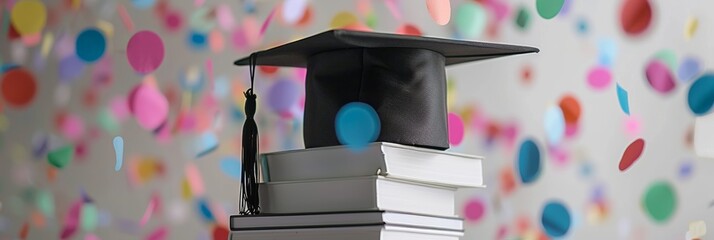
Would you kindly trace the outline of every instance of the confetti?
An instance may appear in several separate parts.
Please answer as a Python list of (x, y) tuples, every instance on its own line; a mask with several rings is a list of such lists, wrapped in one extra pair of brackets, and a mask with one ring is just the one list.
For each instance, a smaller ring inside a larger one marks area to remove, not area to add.
[(69, 140), (74, 142), (78, 142), (85, 134), (85, 124), (82, 118), (74, 114), (67, 113), (62, 115), (60, 119), (59, 130), (62, 135)]
[(149, 31), (140, 31), (132, 36), (128, 42), (127, 47), (127, 58), (132, 68), (137, 72), (141, 74), (147, 74), (156, 70), (161, 64), (164, 58), (164, 44), (160, 37), (156, 33)]
[(120, 136), (116, 136), (113, 140), (113, 144), (115, 152), (116, 160), (114, 169), (118, 172), (121, 168), (123, 163), (124, 141), (122, 137)]
[(184, 16), (178, 11), (171, 11), (167, 13), (166, 13), (163, 20), (164, 25), (166, 29), (170, 32), (176, 32), (180, 30), (183, 27), (184, 23)]
[(536, 9), (538, 13), (542, 18), (546, 19), (550, 19), (556, 16), (560, 12), (563, 7), (565, 0), (536, 0)]
[(23, 240), (27, 239), (27, 238), (29, 231), (29, 223), (27, 222), (25, 222), (22, 226), (18, 235), (19, 235), (19, 238)]
[(282, 15), (282, 19), (289, 25), (293, 25), (302, 19), (306, 12), (308, 7), (308, 0), (287, 0), (283, 2), (281, 11)]
[(653, 89), (658, 92), (662, 94), (666, 94), (671, 92), (675, 87), (675, 82), (671, 72), (665, 63), (659, 60), (655, 59), (647, 64), (645, 72), (648, 82)]
[(233, 179), (236, 180), (240, 181), (241, 179), (241, 172), (242, 164), (238, 157), (230, 156), (228, 157), (224, 157), (224, 158), (220, 160), (220, 168), (223, 173)]
[(340, 12), (335, 15), (332, 19), (330, 23), (330, 27), (335, 29), (347, 27), (347, 26), (352, 25), (358, 22), (358, 20), (356, 16), (349, 12), (344, 11), (346, 12)]
[(220, 225), (215, 225), (213, 226), (212, 235), (212, 239), (215, 240), (222, 240), (229, 239), (229, 234), (230, 234), (229, 230), (225, 227)]
[(98, 29), (94, 28), (90, 28), (82, 31), (78, 36), (76, 40), (76, 44), (75, 48), (77, 56), (82, 60), (88, 63), (92, 63), (100, 59), (104, 55), (106, 46), (106, 39), (103, 33)]
[(225, 42), (222, 33), (218, 30), (214, 30), (209, 33), (208, 38), (208, 43), (209, 47), (213, 53), (221, 53), (224, 49), (225, 46)]
[(617, 56), (617, 52), (618, 50), (617, 45), (617, 41), (611, 38), (605, 38), (598, 41), (598, 60), (600, 65), (607, 67), (612, 67), (613, 63)]
[(628, 135), (629, 136), (633, 138), (637, 138), (640, 134), (641, 130), (641, 120), (639, 116), (635, 115), (630, 115), (625, 118), (624, 125), (625, 131)]
[(464, 207), (464, 211), (463, 215), (466, 221), (471, 222), (478, 222), (482, 219), (485, 214), (486, 210), (486, 207), (483, 200), (480, 198), (475, 198), (469, 199), (466, 203)]
[(132, 4), (138, 9), (148, 9), (154, 6), (156, 2), (156, 0), (131, 0)]
[(187, 163), (185, 166), (185, 173), (191, 192), (194, 196), (202, 196), (204, 193), (204, 186), (202, 177), (201, 177), (199, 169), (192, 163)]
[(685, 240), (695, 239), (699, 239), (705, 236), (707, 231), (706, 223), (707, 222), (699, 220), (701, 221), (694, 221), (689, 223), (687, 235), (687, 236), (691, 237)]
[(651, 22), (653, 13), (651, 5), (649, 0), (624, 0), (621, 8), (620, 17), (620, 23), (623, 30), (627, 35), (632, 36), (636, 36), (644, 32), (649, 26)]
[(335, 129), (337, 137), (340, 143), (346, 145), (352, 149), (359, 149), (376, 140), (380, 132), (380, 122), (378, 114), (370, 105), (359, 102), (353, 102), (345, 105), (339, 110), (336, 116)]
[(83, 203), (81, 210), (80, 225), (82, 230), (86, 232), (90, 232), (94, 231), (97, 227), (98, 221), (98, 217), (97, 210), (96, 206), (92, 203), (85, 203), (84, 205)]
[(149, 201), (149, 202), (146, 209), (145, 210), (143, 215), (139, 222), (139, 226), (143, 227), (144, 226), (146, 225), (148, 221), (152, 216), (158, 207), (158, 197), (159, 196), (154, 193)]
[(620, 161), (619, 166), (620, 171), (624, 171), (628, 169), (634, 162), (638, 160), (642, 153), (644, 149), (645, 145), (645, 141), (641, 138), (632, 142), (626, 149), (622, 156)]
[(579, 122), (581, 113), (581, 106), (579, 101), (574, 95), (570, 94), (566, 94), (566, 95), (562, 97), (559, 103), (559, 106), (562, 111), (564, 118), (566, 124), (576, 124)]
[(206, 155), (207, 155), (215, 150), (219, 147), (219, 143), (218, 139), (214, 133), (210, 132), (205, 132), (200, 135), (196, 142), (196, 158), (200, 158)]
[(617, 85), (617, 96), (619, 104), (621, 109), (625, 114), (630, 115), (629, 103), (628, 96), (628, 92), (618, 84)]
[(689, 178), (692, 176), (694, 169), (694, 163), (695, 162), (690, 159), (681, 162), (679, 166), (678, 175), (679, 179), (684, 180)]
[(60, 233), (60, 239), (68, 239), (72, 237), (77, 231), (78, 226), (80, 223), (81, 210), (82, 208), (83, 202), (81, 199), (72, 203), (69, 208), (64, 220), (64, 224)]
[(677, 74), (679, 81), (686, 83), (692, 81), (699, 74), (701, 70), (700, 62), (697, 58), (691, 57), (684, 58), (679, 66)]
[(714, 104), (714, 74), (708, 73), (698, 78), (690, 87), (687, 98), (689, 108), (695, 115), (700, 116), (706, 115), (710, 110)]
[(525, 139), (521, 144), (519, 149), (517, 162), (516, 167), (518, 171), (522, 183), (527, 184), (531, 183), (538, 179), (540, 175), (541, 165), (541, 154), (538, 145), (531, 139)]
[(282, 114), (287, 113), (293, 110), (297, 105), (298, 101), (303, 93), (303, 88), (295, 81), (288, 79), (280, 79), (273, 84), (270, 88), (267, 95), (268, 99), (268, 105), (274, 112), (278, 114)]
[(602, 90), (606, 88), (610, 85), (612, 77), (609, 69), (600, 66), (596, 66), (589, 71), (587, 76), (587, 80), (590, 87), (596, 90)]
[(75, 150), (73, 145), (68, 145), (63, 147), (53, 150), (48, 153), (47, 158), (49, 163), (56, 168), (61, 169), (67, 166), (72, 159), (73, 159)]
[(169, 105), (166, 98), (156, 87), (146, 83), (142, 83), (135, 87), (129, 97), (129, 103), (130, 109), (140, 126), (147, 130), (154, 131), (167, 121), (169, 110)]
[(0, 91), (1, 91), (3, 100), (10, 106), (20, 108), (26, 107), (32, 103), (35, 97), (37, 90), (37, 84), (34, 75), (29, 71), (23, 68), (14, 68), (4, 73), (0, 82)]
[(53, 217), (55, 214), (55, 209), (54, 198), (51, 192), (44, 190), (39, 190), (35, 198), (35, 204), (39, 211), (46, 217)]
[(427, 9), (430, 15), (435, 22), (439, 25), (444, 25), (448, 24), (449, 20), (450, 20), (451, 14), (450, 0), (426, 0)]
[(43, 2), (38, 0), (19, 0), (12, 8), (10, 18), (12, 22), (12, 25), (19, 34), (25, 36), (41, 32), (45, 26), (47, 18), (47, 11)]
[(527, 7), (523, 6), (519, 6), (518, 12), (515, 16), (515, 23), (519, 30), (523, 30), (522, 31), (527, 29), (529, 25), (531, 16), (529, 11)]
[(460, 145), (464, 137), (464, 125), (462, 120), (461, 117), (454, 113), (449, 113), (447, 117), (447, 122), (448, 122), (447, 126), (448, 130), (449, 142), (452, 146), (456, 146)]
[(195, 50), (204, 50), (208, 45), (208, 39), (207, 35), (201, 32), (196, 31), (192, 31), (188, 33), (188, 42), (191, 47)]
[(145, 237), (145, 240), (163, 240), (168, 239), (169, 231), (167, 227), (165, 226), (162, 226), (158, 227), (150, 233)]
[(558, 145), (563, 139), (565, 135), (565, 120), (563, 112), (560, 107), (554, 106), (550, 106), (546, 111), (544, 118), (544, 128), (546, 132), (546, 136), (549, 144), (552, 145)]
[(402, 16), (399, 5), (398, 0), (385, 0), (384, 2), (387, 8), (396, 21), (400, 21), (398, 22), (402, 21)]
[(225, 31), (229, 31), (233, 29), (235, 25), (235, 19), (231, 9), (229, 5), (225, 4), (219, 4), (215, 9), (215, 11), (217, 23), (221, 29)]
[(61, 83), (68, 84), (81, 77), (84, 71), (85, 67), (85, 63), (75, 55), (71, 55), (61, 60), (59, 64), (59, 79)]
[(693, 37), (697, 31), (699, 25), (699, 21), (698, 18), (694, 17), (689, 17), (687, 20), (686, 24), (685, 22), (684, 33), (685, 39), (689, 40), (693, 38)]
[(541, 218), (541, 223), (544, 230), (547, 235), (551, 237), (561, 237), (567, 234), (572, 224), (572, 219), (571, 215), (569, 211), (563, 203), (556, 201), (549, 201), (544, 207), (542, 211)]
[(198, 199), (196, 203), (200, 216), (202, 216), (203, 220), (207, 221), (208, 222), (215, 222), (215, 219), (209, 207), (209, 205), (206, 199), (200, 198), (202, 199)]
[(460, 4), (456, 11), (455, 16), (455, 22), (454, 22), (457, 32), (461, 37), (466, 38), (478, 38), (486, 27), (487, 19), (487, 13), (481, 5), (477, 2), (466, 2), (461, 4)]
[(663, 181), (658, 181), (649, 185), (649, 186), (643, 195), (641, 205), (646, 213), (654, 222), (662, 224), (669, 220), (676, 210), (677, 200), (675, 191), (670, 183)]
[(134, 30), (134, 24), (132, 19), (125, 7), (121, 4), (117, 4), (117, 10), (121, 20), (128, 32), (133, 32)]

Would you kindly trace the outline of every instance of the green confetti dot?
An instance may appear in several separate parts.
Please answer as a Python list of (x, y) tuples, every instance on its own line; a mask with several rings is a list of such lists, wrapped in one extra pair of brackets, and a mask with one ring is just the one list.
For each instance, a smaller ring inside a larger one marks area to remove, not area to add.
[(536, 6), (538, 14), (545, 19), (550, 19), (554, 17), (559, 13), (563, 6), (565, 0), (536, 0)]
[(659, 223), (664, 223), (672, 216), (676, 208), (677, 201), (673, 187), (667, 182), (659, 181), (661, 182), (656, 182), (650, 185), (643, 196), (642, 201), (642, 205), (645, 211), (652, 220)]
[(372, 13), (369, 13), (366, 17), (365, 21), (367, 26), (373, 29), (375, 29), (377, 25), (377, 18), (376, 14)]
[(667, 65), (671, 72), (676, 73), (678, 70), (676, 55), (673, 51), (669, 49), (665, 49), (660, 51), (655, 54), (655, 58), (660, 60)]
[(50, 192), (46, 191), (39, 191), (36, 197), (36, 203), (37, 207), (42, 214), (46, 217), (49, 217), (54, 216), (55, 207), (54, 204), (54, 200), (53, 196)]
[(80, 221), (82, 230), (87, 231), (85, 232), (90, 232), (95, 230), (98, 222), (98, 218), (97, 209), (95, 205), (91, 203), (84, 203), (81, 209), (81, 216)]
[(526, 7), (525, 6), (521, 6), (518, 11), (515, 21), (516, 27), (517, 25), (520, 30), (525, 30), (529, 26), (530, 18), (531, 18), (530, 13)]
[(49, 152), (47, 157), (50, 164), (59, 169), (61, 169), (65, 167), (72, 159), (74, 155), (74, 146), (70, 145), (69, 145), (62, 147)]
[(462, 4), (457, 8), (455, 16), (455, 26), (458, 33), (462, 38), (478, 38), (484, 30), (486, 26), (487, 20), (487, 13), (481, 5), (475, 2), (467, 2)]

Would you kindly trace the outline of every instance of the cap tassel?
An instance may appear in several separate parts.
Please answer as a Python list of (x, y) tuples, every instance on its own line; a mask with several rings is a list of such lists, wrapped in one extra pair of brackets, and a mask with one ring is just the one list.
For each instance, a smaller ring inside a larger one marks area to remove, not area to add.
[(245, 215), (255, 215), (260, 213), (257, 177), (258, 171), (257, 161), (258, 157), (258, 145), (259, 141), (258, 130), (254, 117), (256, 110), (256, 96), (253, 91), (253, 87), (257, 54), (253, 53), (250, 57), (250, 76), (251, 86), (244, 94), (246, 98), (245, 107), (246, 120), (243, 127), (242, 146), (242, 176), (241, 189), (240, 214)]

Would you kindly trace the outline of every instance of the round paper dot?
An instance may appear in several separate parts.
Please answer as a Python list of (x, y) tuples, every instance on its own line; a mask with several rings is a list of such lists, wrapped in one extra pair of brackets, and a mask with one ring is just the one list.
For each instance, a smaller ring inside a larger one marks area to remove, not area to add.
[(215, 240), (222, 240), (229, 239), (230, 232), (227, 228), (217, 224), (216, 223), (213, 227), (212, 234), (212, 239)]
[(430, 15), (435, 22), (439, 25), (445, 25), (449, 22), (451, 15), (451, 11), (450, 0), (426, 0), (427, 9)]
[(596, 90), (602, 90), (606, 88), (611, 83), (612, 77), (608, 68), (597, 66), (593, 68), (588, 72), (587, 79), (588, 85), (592, 88)]
[(678, 71), (678, 79), (682, 82), (689, 82), (692, 80), (700, 73), (701, 69), (700, 63), (698, 59), (693, 57), (686, 57), (688, 58), (684, 58), (679, 66)]
[(544, 206), (541, 217), (541, 223), (543, 228), (548, 236), (553, 237), (560, 237), (565, 235), (569, 230), (571, 226), (572, 222), (571, 214), (567, 208), (562, 203), (555, 201), (550, 201)]
[(60, 60), (58, 68), (59, 71), (58, 76), (61, 83), (70, 83), (74, 80), (80, 77), (83, 73), (85, 68), (85, 63), (75, 55), (71, 55), (61, 60)]
[(236, 157), (226, 157), (220, 160), (220, 168), (223, 173), (232, 178), (239, 181), (241, 180), (241, 161)]
[(462, 119), (458, 115), (453, 113), (449, 113), (448, 116), (448, 131), (449, 143), (454, 146), (458, 146), (462, 141), (464, 136), (464, 125)]
[(535, 142), (531, 139), (527, 139), (521, 143), (518, 154), (517, 169), (522, 182), (522, 183), (526, 184), (530, 183), (534, 181), (538, 178), (540, 174), (541, 164), (541, 156), (539, 148)]
[(301, 95), (301, 88), (297, 82), (287, 79), (283, 79), (275, 82), (271, 87), (268, 92), (268, 106), (275, 112), (279, 114), (291, 111), (293, 107), (295, 107)]
[(546, 19), (550, 19), (554, 17), (560, 12), (563, 7), (565, 0), (536, 0), (536, 8), (538, 13), (542, 18)]
[(659, 181), (651, 184), (644, 193), (642, 197), (642, 206), (649, 217), (654, 221), (658, 223), (664, 223), (672, 216), (675, 211), (677, 203), (676, 194), (674, 189), (670, 183), (663, 181)]
[(695, 162), (690, 159), (686, 160), (685, 160), (680, 163), (678, 173), (678, 177), (683, 180), (686, 179), (690, 178), (694, 170), (694, 163)]
[(13, 5), (10, 15), (12, 26), (21, 36), (30, 35), (41, 32), (46, 23), (47, 17), (47, 11), (43, 2), (38, 0), (20, 0)]
[(589, 26), (587, 20), (583, 18), (580, 18), (576, 23), (576, 29), (579, 34), (584, 35), (588, 33)]
[(164, 24), (167, 30), (171, 32), (175, 32), (179, 30), (180, 30), (184, 23), (184, 18), (179, 11), (171, 11), (167, 13), (166, 13), (164, 17)]
[(688, 105), (690, 109), (695, 115), (700, 116), (707, 114), (710, 110), (714, 104), (714, 74), (710, 73), (707, 73), (696, 80), (690, 87), (688, 94)]
[(697, 31), (699, 23), (698, 19), (695, 17), (689, 17), (686, 24), (685, 23), (684, 31), (684, 35), (687, 40), (691, 39)]
[(333, 28), (343, 28), (354, 24), (358, 22), (358, 20), (356, 16), (349, 12), (340, 12), (333, 17), (330, 23), (330, 27)]
[(482, 219), (485, 213), (486, 209), (486, 207), (483, 201), (479, 198), (472, 198), (466, 202), (464, 209), (464, 215), (463, 215), (466, 221), (473, 222), (477, 222)]
[(478, 38), (486, 27), (487, 19), (487, 13), (483, 7), (479, 3), (475, 2), (465, 2), (460, 5), (457, 9), (455, 15), (455, 24), (457, 32), (461, 37), (466, 38)]
[(86, 232), (90, 232), (95, 230), (98, 222), (98, 218), (97, 209), (95, 205), (91, 203), (84, 203), (82, 206), (80, 218), (80, 225), (82, 230)]
[(75, 49), (78, 57), (82, 60), (88, 63), (94, 62), (101, 58), (105, 52), (106, 44), (106, 40), (104, 34), (96, 28), (90, 28), (82, 31), (78, 36), (76, 40), (76, 45)]
[(404, 35), (406, 35), (421, 36), (422, 34), (421, 30), (416, 26), (411, 24), (405, 23), (397, 29), (396, 33)]
[(220, 30), (214, 30), (213, 32), (212, 30), (208, 37), (209, 46), (212, 52), (217, 53), (219, 53), (223, 51), (225, 45), (225, 41), (224, 40), (223, 35)]
[(139, 84), (132, 92), (129, 98), (129, 105), (131, 110), (140, 126), (151, 131), (155, 130), (165, 122), (168, 115), (169, 108), (167, 99), (156, 87), (146, 84)]
[(662, 94), (666, 94), (672, 91), (675, 87), (675, 82), (672, 73), (667, 66), (661, 60), (654, 59), (649, 62), (646, 67), (645, 71), (647, 80), (650, 86), (656, 91)]
[(624, 0), (623, 3), (620, 14), (620, 23), (622, 28), (625, 33), (631, 36), (639, 35), (646, 30), (649, 26), (651, 22), (652, 18), (652, 8), (649, 0)]
[(198, 50), (202, 50), (206, 48), (208, 44), (208, 40), (206, 34), (199, 32), (193, 31), (188, 34), (188, 40), (189, 44), (193, 49)]
[(546, 132), (546, 136), (548, 141), (551, 145), (558, 145), (562, 140), (565, 135), (565, 119), (562, 110), (558, 107), (552, 106), (545, 112), (544, 123), (544, 127)]
[(348, 146), (352, 148), (360, 148), (377, 139), (380, 132), (380, 121), (376, 111), (369, 105), (360, 102), (353, 102), (345, 105), (337, 112), (335, 124), (337, 137), (340, 143)]
[(127, 45), (127, 58), (132, 68), (137, 72), (143, 74), (151, 73), (161, 65), (164, 57), (164, 45), (162, 40), (156, 33), (149, 31), (140, 31), (131, 37)]
[(154, 0), (132, 0), (132, 4), (138, 9), (146, 9), (150, 8), (155, 5), (156, 1)]
[(575, 124), (579, 121), (581, 112), (581, 107), (579, 101), (572, 95), (569, 94), (560, 99), (559, 106), (563, 113), (566, 124)]
[(32, 73), (22, 68), (16, 68), (5, 72), (0, 83), (0, 90), (2, 94), (2, 97), (9, 106), (16, 107), (25, 107), (33, 101), (37, 90), (37, 84), (35, 78)]
[(617, 47), (617, 40), (610, 38), (605, 38), (598, 41), (598, 61), (600, 65), (608, 67), (612, 67), (617, 55), (618, 48)]
[(307, 9), (308, 3), (307, 5), (307, 0), (287, 0), (283, 2), (281, 11), (283, 19), (286, 23), (291, 25), (297, 23), (304, 15)]
[(519, 30), (526, 30), (529, 25), (530, 20), (531, 18), (530, 13), (527, 7), (523, 6), (522, 6), (520, 7), (519, 8), (517, 15), (516, 13), (515, 23)]
[(625, 150), (622, 156), (620, 161), (619, 166), (620, 171), (624, 171), (628, 169), (636, 160), (638, 160), (644, 150), (645, 142), (644, 140), (640, 138), (631, 143)]

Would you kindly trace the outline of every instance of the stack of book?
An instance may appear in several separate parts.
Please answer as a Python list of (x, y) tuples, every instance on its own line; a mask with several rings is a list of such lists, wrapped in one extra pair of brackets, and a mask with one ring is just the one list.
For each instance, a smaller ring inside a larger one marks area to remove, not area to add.
[(456, 192), (458, 188), (483, 187), (482, 158), (474, 156), (389, 143), (377, 142), (357, 151), (344, 146), (339, 146), (287, 151), (263, 154), (260, 162), (263, 183), (259, 186), (261, 215), (237, 215), (230, 218), (231, 240), (428, 240), (458, 240), (463, 234), (463, 220), (457, 216), (455, 205)]

